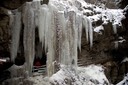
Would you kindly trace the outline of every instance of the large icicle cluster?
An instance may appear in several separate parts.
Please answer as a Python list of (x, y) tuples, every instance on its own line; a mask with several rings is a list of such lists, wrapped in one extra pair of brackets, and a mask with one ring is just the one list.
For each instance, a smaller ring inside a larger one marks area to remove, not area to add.
[(89, 19), (85, 16), (83, 19), (83, 23), (86, 33), (86, 37), (87, 41), (90, 41), (90, 47), (92, 47), (93, 43), (93, 34), (92, 23), (90, 19)]
[[(91, 8), (92, 6), (93, 11), (101, 13), (103, 9), (99, 8), (97, 8), (93, 9), (93, 5), (88, 4), (83, 0), (50, 0), (48, 5), (44, 4), (42, 6), (39, 0), (34, 0), (31, 2), (27, 2), (23, 7), (22, 14), (22, 18), (20, 12), (15, 12), (15, 14), (12, 28), (13, 28), (12, 40), (11, 49), (11, 56), (13, 61), (17, 55), (20, 34), (21, 22), (22, 19), (24, 27), (23, 40), (25, 57), (28, 68), (26, 68), (29, 72), (31, 76), (33, 62), (35, 54), (35, 28), (38, 28), (39, 35), (39, 39), (42, 44), (42, 48), (44, 48), (47, 56), (47, 71), (49, 76), (53, 74), (55, 70), (57, 64), (63, 64), (71, 66), (77, 66), (77, 53), (78, 47), (81, 52), (81, 44), (82, 28), (85, 28), (86, 38), (89, 43), (91, 48), (93, 44), (93, 29), (92, 25), (93, 19), (91, 18), (101, 19), (92, 16), (88, 17), (84, 15), (84, 11), (89, 7)], [(105, 13), (105, 10), (102, 15), (100, 14), (98, 15), (102, 18)], [(101, 18), (104, 22), (108, 19)], [(114, 29), (115, 34), (116, 33), (116, 29)], [(109, 16), (106, 18), (110, 18)]]
[[(81, 49), (81, 45), (82, 27), (83, 25), (81, 24), (84, 24), (88, 38), (90, 42), (90, 46), (92, 47), (93, 35), (92, 24), (89, 18), (83, 18), (83, 15), (79, 13), (75, 13), (77, 12), (74, 10), (65, 10), (64, 6), (58, 7), (54, 5), (56, 4), (50, 3), (47, 5), (40, 5), (38, 11), (38, 20), (36, 21), (39, 21), (37, 25), (39, 32), (39, 38), (41, 43), (42, 41), (42, 48), (45, 48), (45, 51), (47, 55), (47, 69), (48, 75), (52, 75), (55, 71), (54, 69), (56, 64), (58, 63), (67, 65), (72, 66), (77, 66), (77, 49), (78, 47), (80, 51)], [(84, 19), (88, 23), (82, 23)], [(32, 61), (33, 60), (27, 59), (28, 60)], [(32, 29), (34, 28), (29, 28)], [(28, 43), (24, 44), (25, 45)], [(32, 18), (29, 20), (31, 20)], [(27, 22), (29, 22), (28, 20)], [(32, 27), (34, 27), (33, 25)], [(25, 40), (24, 41), (25, 43)], [(28, 55), (28, 52), (27, 53)]]

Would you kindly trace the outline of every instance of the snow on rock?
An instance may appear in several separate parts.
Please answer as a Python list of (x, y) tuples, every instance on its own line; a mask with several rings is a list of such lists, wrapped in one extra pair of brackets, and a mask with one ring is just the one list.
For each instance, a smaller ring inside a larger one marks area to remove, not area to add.
[(101, 14), (95, 14), (97, 15), (89, 16), (89, 18), (93, 21), (91, 22), (95, 22), (101, 19)]
[[(102, 19), (103, 23), (103, 24), (107, 24), (109, 22), (113, 23), (114, 26), (115, 24), (121, 26), (122, 26), (121, 21), (124, 17), (125, 19), (124, 13), (123, 15), (123, 10), (119, 9), (102, 9), (102, 11), (97, 11), (99, 14), (91, 16), (90, 17), (93, 21), (97, 21)], [(94, 10), (95, 10), (95, 9), (94, 8)]]
[(117, 84), (115, 85), (128, 85), (128, 72), (122, 81), (121, 81)]
[(50, 82), (55, 85), (108, 85), (109, 83), (104, 73), (104, 71), (102, 67), (103, 66), (90, 65), (86, 67), (78, 67), (76, 70), (72, 67), (73, 68), (64, 66), (56, 73), (54, 74), (53, 75), (50, 79)]
[(123, 10), (121, 9), (109, 9), (104, 7), (100, 7), (92, 4), (89, 4), (81, 0), (79, 1), (82, 5), (83, 9), (83, 13), (88, 12), (94, 12), (95, 14), (91, 16), (88, 16), (92, 19), (90, 20), (96, 21), (100, 20), (101, 18), (104, 23), (102, 24), (107, 24), (108, 22), (112, 22), (114, 24), (118, 24), (120, 27), (122, 25), (121, 22), (122, 19), (125, 18), (124, 13), (123, 15)]
[(123, 59), (122, 62), (123, 63), (124, 62), (128, 62), (128, 57), (127, 57)]
[(40, 76), (36, 76), (32, 77), (29, 78), (30, 81), (33, 81), (33, 85), (51, 85), (49, 81), (49, 78), (47, 77), (45, 77), (41, 75)]
[(94, 32), (96, 32), (100, 34), (102, 34), (101, 31), (104, 30), (104, 27), (101, 25), (99, 26), (95, 28), (94, 27)]
[[(68, 11), (72, 10), (78, 13), (78, 12), (81, 13), (86, 14), (90, 13), (88, 14), (94, 14), (90, 16), (88, 16), (92, 19), (90, 20), (97, 21), (101, 19), (103, 20), (104, 24), (110, 22), (112, 22), (114, 24), (119, 24), (117, 25), (121, 26), (121, 20), (126, 17), (124, 16), (123, 11), (122, 9), (109, 9), (105, 7), (101, 7), (91, 4), (87, 3), (83, 0), (52, 0), (49, 2), (55, 5), (56, 5), (57, 8), (59, 8), (59, 10)], [(81, 9), (81, 10), (79, 9), (80, 7)], [(85, 16), (87, 15), (82, 15)]]

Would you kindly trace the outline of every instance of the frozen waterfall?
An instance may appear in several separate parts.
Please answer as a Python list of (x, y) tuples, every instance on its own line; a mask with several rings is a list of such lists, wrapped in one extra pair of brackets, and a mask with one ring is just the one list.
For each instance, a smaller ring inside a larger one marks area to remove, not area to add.
[[(81, 45), (82, 27), (83, 29), (82, 21), (83, 15), (79, 14), (78, 14), (74, 11), (66, 11), (68, 10), (61, 11), (55, 6), (52, 4), (48, 4), (50, 5), (42, 5), (39, 10), (39, 30), (39, 34), (40, 42), (42, 42), (42, 47), (45, 47), (45, 51), (47, 54), (47, 63), (48, 75), (52, 75), (54, 73), (55, 69), (54, 69), (57, 63), (71, 66), (77, 66), (77, 49), (81, 50)], [(83, 23), (85, 27), (86, 31), (87, 38), (89, 39), (90, 43), (90, 47), (92, 47), (93, 37), (92, 23), (91, 22), (88, 18), (85, 18), (85, 23)]]
[[(18, 49), (21, 24), (23, 23), (24, 28), (23, 33), (23, 42), (24, 50), (26, 65), (27, 65), (26, 69), (29, 73), (30, 76), (32, 73), (32, 68), (35, 55), (35, 28), (38, 28), (39, 38), (39, 39), (42, 44), (42, 47), (43, 49), (44, 47), (47, 58), (47, 72), (48, 76), (50, 76), (54, 73), (56, 72), (56, 68), (58, 68), (60, 64), (69, 65), (67, 66), (72, 66), (76, 67), (77, 65), (77, 58), (78, 52), (77, 54), (78, 48), (81, 52), (81, 44), (82, 30), (84, 27), (86, 34), (86, 38), (89, 43), (91, 48), (93, 44), (93, 33), (92, 24), (91, 20), (84, 15), (73, 10), (66, 9), (65, 7), (61, 6), (56, 6), (55, 4), (51, 3), (50, 3), (47, 5), (42, 5), (37, 1), (34, 0), (33, 2), (28, 2), (24, 5), (22, 9), (23, 9), (21, 13), (22, 13), (22, 18), (20, 12), (16, 12), (13, 23), (14, 23), (13, 28), (12, 40), (11, 51), (11, 56), (12, 60), (14, 60), (16, 56)], [(22, 23), (21, 21), (22, 19)]]

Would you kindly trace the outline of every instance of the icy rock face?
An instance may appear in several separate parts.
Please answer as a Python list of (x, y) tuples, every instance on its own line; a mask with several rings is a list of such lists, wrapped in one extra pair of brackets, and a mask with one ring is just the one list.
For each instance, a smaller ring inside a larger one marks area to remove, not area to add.
[(128, 75), (127, 73), (124, 77), (124, 79), (115, 85), (127, 85), (128, 83)]

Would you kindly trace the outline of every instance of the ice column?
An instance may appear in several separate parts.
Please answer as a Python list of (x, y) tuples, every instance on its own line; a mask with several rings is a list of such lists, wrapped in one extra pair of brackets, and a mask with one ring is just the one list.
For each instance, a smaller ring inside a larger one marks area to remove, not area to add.
[(12, 30), (12, 35), (11, 48), (11, 60), (14, 61), (17, 56), (17, 54), (19, 46), (20, 35), (21, 27), (21, 13), (16, 10), (14, 16), (14, 21), (12, 23), (12, 28), (11, 26)]
[(49, 9), (47, 5), (42, 5), (39, 10), (39, 26), (38, 24), (39, 28), (39, 34), (40, 42), (42, 42), (42, 48), (45, 47), (45, 51), (47, 51), (48, 43), (48, 38), (49, 40), (48, 36), (48, 32), (50, 28), (49, 29), (51, 22), (50, 24), (51, 19), (51, 15)]
[(69, 48), (68, 50), (69, 46), (69, 43), (67, 41), (67, 33), (66, 35), (67, 32), (65, 28), (66, 28), (66, 20), (64, 16), (64, 11), (59, 11), (57, 15), (58, 15), (58, 31), (57, 29), (58, 34), (57, 32), (58, 36), (57, 34), (58, 38), (59, 47), (58, 51), (59, 49), (59, 55), (60, 63), (63, 64), (67, 65), (67, 63), (69, 55)]
[(89, 40), (90, 44), (90, 47), (94, 46), (93, 45), (93, 34), (92, 21), (88, 18), (85, 16), (83, 18), (83, 27), (85, 28), (87, 43)]
[(113, 24), (113, 29), (115, 35), (117, 32), (117, 24)]
[(77, 29), (75, 25), (76, 17), (76, 13), (73, 11), (69, 11), (68, 14), (69, 14), (69, 18), (67, 22), (67, 29), (66, 27), (67, 33), (67, 37), (69, 44), (69, 54), (70, 52), (69, 59), (70, 57), (69, 61), (70, 59), (69, 64), (69, 65), (73, 65), (77, 66), (77, 37), (78, 33), (77, 35)]
[(88, 23), (89, 27), (88, 25), (89, 34), (90, 46), (91, 48), (93, 45), (93, 33), (92, 22), (89, 18), (88, 21)]
[(47, 40), (48, 42), (48, 47), (47, 60), (47, 71), (48, 69), (47, 73), (49, 77), (50, 76), (55, 73), (55, 68), (54, 70), (55, 66), (56, 61), (55, 63), (55, 57), (56, 53), (55, 55), (56, 49), (56, 27), (55, 29), (56, 25), (55, 20), (56, 19), (55, 14), (56, 16), (56, 12), (51, 9), (50, 8), (51, 15), (51, 19), (49, 23), (49, 27), (47, 36), (45, 36), (49, 39)]
[(24, 10), (23, 18), (24, 30), (23, 42), (24, 46), (24, 51), (26, 63), (27, 65), (26, 70), (28, 70), (30, 77), (32, 74), (32, 70), (33, 62), (35, 54), (35, 27), (34, 16), (34, 12), (30, 2), (27, 2), (25, 7)]
[(42, 5), (39, 10), (39, 25), (38, 23), (39, 30), (39, 34), (40, 42), (42, 42), (42, 48), (45, 48), (45, 50), (47, 57), (47, 72), (48, 76), (51, 76), (54, 72), (54, 62), (55, 58), (54, 60), (55, 54), (56, 41), (55, 43), (56, 39), (56, 32), (54, 20), (54, 13), (52, 12), (53, 10), (48, 8), (50, 7), (46, 5)]
[(83, 26), (85, 29), (86, 37), (87, 43), (89, 41), (88, 37), (89, 35), (88, 24), (88, 20), (86, 16), (84, 16), (83, 19)]
[(76, 26), (78, 34), (77, 37), (78, 35), (77, 39), (78, 37), (77, 44), (77, 45), (81, 53), (81, 43), (82, 31), (82, 15), (80, 14), (76, 14)]

